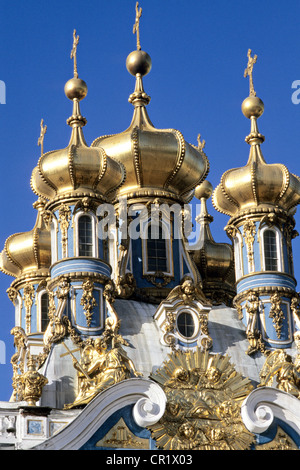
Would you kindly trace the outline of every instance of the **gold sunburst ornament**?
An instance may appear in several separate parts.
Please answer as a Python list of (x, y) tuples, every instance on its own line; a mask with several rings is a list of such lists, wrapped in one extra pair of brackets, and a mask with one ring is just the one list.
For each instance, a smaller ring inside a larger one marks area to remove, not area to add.
[(158, 448), (166, 450), (248, 450), (255, 441), (254, 435), (247, 430), (241, 419), (240, 408), (243, 401), (253, 388), (249, 379), (236, 372), (228, 357), (217, 354), (213, 354), (199, 350), (186, 352), (178, 351), (171, 353), (165, 364), (150, 377), (162, 386), (166, 394), (167, 400), (166, 410), (163, 417), (154, 425), (149, 428)]

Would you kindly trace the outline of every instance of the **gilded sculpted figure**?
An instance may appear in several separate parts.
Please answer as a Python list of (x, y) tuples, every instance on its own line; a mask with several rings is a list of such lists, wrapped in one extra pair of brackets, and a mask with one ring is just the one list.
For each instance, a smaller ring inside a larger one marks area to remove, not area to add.
[(207, 304), (208, 302), (203, 293), (201, 289), (194, 283), (193, 279), (189, 276), (185, 276), (182, 280), (180, 285), (175, 287), (170, 293), (167, 298), (167, 300), (173, 300), (171, 299), (181, 298), (184, 303), (188, 304), (195, 300), (198, 300)]
[[(129, 344), (116, 332), (119, 327), (119, 322), (114, 330), (109, 321), (106, 324), (106, 331), (103, 337), (87, 340), (81, 354), (79, 362), (72, 356), (74, 366), (78, 373), (78, 393), (75, 401), (71, 404), (65, 406), (65, 408), (70, 408), (86, 404), (100, 392), (115, 384), (132, 376), (140, 376), (141, 374), (137, 372), (134, 365), (123, 348), (121, 344)], [(111, 347), (107, 348), (109, 343), (111, 343)]]
[(294, 363), (291, 356), (281, 349), (275, 350), (271, 352), (269, 351), (264, 365), (260, 373), (260, 377), (261, 381), (259, 386), (272, 386), (275, 379), (276, 383), (276, 388), (291, 394), (299, 399), (300, 397), (300, 379), (299, 346), (299, 332), (295, 332), (295, 339), (298, 351)]

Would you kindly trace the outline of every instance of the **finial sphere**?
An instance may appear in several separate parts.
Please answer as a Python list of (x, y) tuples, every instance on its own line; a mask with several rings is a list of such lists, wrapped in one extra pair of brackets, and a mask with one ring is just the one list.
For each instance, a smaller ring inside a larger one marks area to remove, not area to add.
[(151, 57), (145, 52), (141, 50), (135, 50), (129, 54), (126, 60), (126, 65), (128, 72), (134, 76), (138, 74), (140, 74), (143, 76), (147, 75), (150, 72), (152, 65)]
[(209, 181), (205, 180), (200, 185), (196, 186), (195, 191), (195, 197), (200, 200), (202, 198), (209, 199), (213, 191), (213, 187), (211, 183)]
[(264, 104), (262, 100), (256, 96), (249, 96), (243, 101), (242, 106), (242, 111), (245, 116), (246, 117), (250, 119), (252, 116), (257, 118), (261, 116), (263, 114), (264, 110)]
[(82, 79), (76, 78), (71, 78), (65, 85), (64, 90), (67, 97), (71, 100), (75, 99), (82, 100), (87, 94), (87, 85)]

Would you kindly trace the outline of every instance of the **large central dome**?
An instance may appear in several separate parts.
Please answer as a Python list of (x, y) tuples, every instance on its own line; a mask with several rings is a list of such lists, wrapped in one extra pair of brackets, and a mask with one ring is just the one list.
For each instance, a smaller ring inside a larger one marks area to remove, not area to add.
[(126, 64), (129, 72), (136, 77), (135, 91), (130, 95), (129, 100), (134, 105), (134, 112), (132, 121), (128, 129), (119, 134), (99, 137), (90, 146), (103, 148), (106, 154), (115, 159), (124, 165), (126, 173), (125, 181), (116, 192), (116, 197), (124, 196), (128, 198), (135, 197), (164, 196), (185, 202), (191, 199), (194, 188), (204, 180), (209, 170), (208, 160), (203, 150), (186, 142), (183, 136), (177, 129), (156, 129), (151, 122), (146, 109), (150, 99), (143, 89), (142, 77), (151, 70), (151, 60), (148, 54), (140, 49), (129, 54)]

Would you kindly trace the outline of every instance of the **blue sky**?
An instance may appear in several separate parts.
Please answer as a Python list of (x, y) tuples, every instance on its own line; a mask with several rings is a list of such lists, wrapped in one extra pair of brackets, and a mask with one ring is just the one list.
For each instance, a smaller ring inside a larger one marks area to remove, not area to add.
[[(152, 70), (144, 80), (145, 90), (152, 98), (147, 110), (155, 127), (179, 129), (189, 143), (196, 144), (198, 132), (206, 141), (205, 150), (210, 162), (209, 180), (215, 188), (226, 169), (244, 165), (247, 161), (249, 149), (244, 140), (250, 129), (249, 121), (241, 114), (241, 103), (248, 94), (248, 80), (242, 76), (247, 63), (247, 51), (249, 47), (258, 57), (254, 72), (254, 83), (257, 94), (265, 103), (265, 113), (259, 120), (259, 130), (267, 137), (262, 149), (267, 163), (285, 163), (291, 172), (300, 175), (299, 143), (300, 127), (300, 106), (292, 103), (292, 83), (300, 78), (300, 1), (242, 0), (139, 0), (143, 11), (140, 28), (142, 49), (148, 52), (152, 59)], [(64, 84), (73, 74), (70, 56), (73, 28), (79, 33), (78, 64), (79, 77), (85, 80), (88, 86), (88, 94), (80, 108), (88, 122), (83, 131), (88, 144), (99, 136), (123, 131), (130, 125), (133, 107), (127, 101), (134, 88), (134, 79), (127, 71), (125, 65), (126, 57), (137, 45), (132, 31), (135, 15), (135, 0), (60, 1), (12, 0), (0, 2), (0, 79), (6, 83), (6, 104), (0, 104), (0, 151), (1, 173), (0, 195), (1, 205), (0, 250), (10, 234), (33, 229), (36, 213), (32, 206), (36, 199), (30, 188), (30, 175), (40, 156), (40, 149), (37, 145), (41, 117), (48, 126), (43, 149), (47, 151), (65, 147), (69, 140), (70, 132), (65, 120), (71, 115), (72, 104), (64, 95)], [(0, 339), (6, 345), (6, 364), (0, 364), (0, 400), (8, 400), (11, 393), (11, 357), (14, 352), (10, 331), (14, 324), (14, 309), (5, 292), (13, 279), (0, 273)], [(216, 241), (228, 241), (223, 228), (229, 218), (217, 213), (209, 204), (209, 209), (214, 218), (211, 228)], [(300, 280), (300, 236), (294, 240), (295, 276)], [(296, 213), (297, 226), (299, 231), (300, 221)]]

